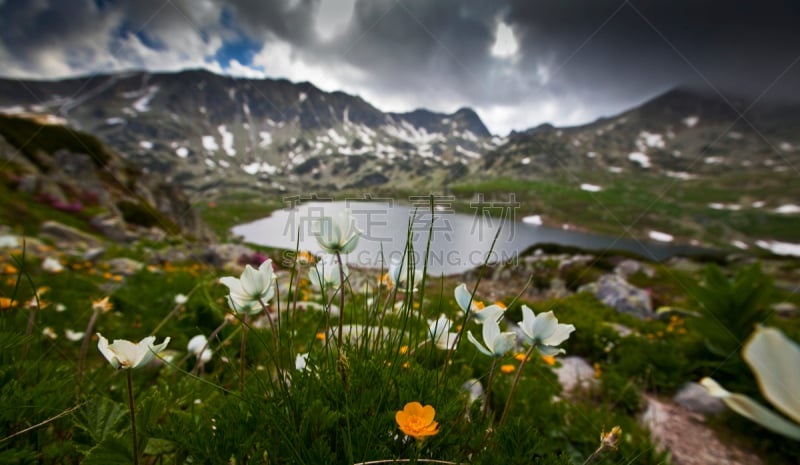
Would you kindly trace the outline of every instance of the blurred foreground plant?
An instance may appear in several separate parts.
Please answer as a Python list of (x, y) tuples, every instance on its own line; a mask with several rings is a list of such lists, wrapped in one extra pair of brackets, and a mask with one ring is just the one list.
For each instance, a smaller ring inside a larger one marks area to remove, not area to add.
[(766, 408), (746, 395), (729, 392), (710, 377), (702, 378), (701, 383), (712, 396), (722, 399), (732, 410), (773, 431), (795, 440), (800, 440), (800, 346), (789, 339), (780, 331), (774, 328), (758, 326), (743, 350), (743, 357), (752, 370), (763, 396), (776, 408), (792, 420), (787, 419)]

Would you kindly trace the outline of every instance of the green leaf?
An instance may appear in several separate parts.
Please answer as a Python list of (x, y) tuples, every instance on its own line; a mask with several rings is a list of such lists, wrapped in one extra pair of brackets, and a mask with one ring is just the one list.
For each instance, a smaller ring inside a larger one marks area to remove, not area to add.
[(123, 420), (128, 415), (128, 409), (119, 404), (107, 398), (98, 397), (89, 400), (84, 408), (81, 409), (75, 420), (77, 426), (89, 435), (95, 443), (100, 443), (113, 433), (122, 431), (125, 427)]
[(129, 437), (121, 437), (114, 435), (109, 435), (99, 444), (90, 450), (82, 462), (82, 465), (130, 465), (133, 461), (133, 456), (131, 448), (131, 442)]

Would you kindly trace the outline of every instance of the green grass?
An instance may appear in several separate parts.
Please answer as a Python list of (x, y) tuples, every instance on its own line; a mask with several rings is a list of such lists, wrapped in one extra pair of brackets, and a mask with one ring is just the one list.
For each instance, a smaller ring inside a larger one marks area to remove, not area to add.
[[(125, 372), (115, 371), (98, 352), (95, 339), (90, 340), (82, 383), (78, 377), (81, 341), (68, 341), (65, 330), (84, 331), (92, 315), (92, 302), (108, 294), (114, 309), (98, 315), (93, 331), (112, 339), (139, 340), (149, 334), (172, 338), (163, 359), (132, 373), (142, 463), (245, 463), (352, 464), (366, 461), (424, 458), (464, 463), (581, 464), (598, 446), (599, 433), (619, 424), (625, 432), (617, 452), (606, 451), (596, 463), (667, 464), (638, 422), (642, 393), (670, 394), (684, 382), (701, 378), (714, 360), (703, 347), (703, 335), (680, 319), (643, 321), (616, 312), (585, 293), (541, 301), (523, 299), (510, 306), (501, 327), (520, 320), (522, 302), (539, 312), (553, 310), (561, 323), (573, 323), (577, 329), (563, 345), (568, 354), (582, 356), (601, 371), (597, 388), (567, 399), (561, 391), (552, 368), (536, 354), (523, 368), (515, 398), (506, 405), (519, 362), (510, 352), (497, 364), (511, 366), (512, 374), (498, 370), (493, 379), (488, 413), (483, 417), (481, 403), (469, 404), (461, 385), (476, 378), (486, 388), (492, 361), (464, 339), (450, 356), (429, 342), (428, 321), (443, 314), (481, 339), (482, 327), (472, 320), (465, 321), (452, 295), (458, 280), (429, 278), (411, 295), (376, 288), (377, 271), (354, 271), (346, 294), (345, 323), (381, 329), (338, 347), (334, 337), (337, 319), (314, 307), (327, 308), (331, 296), (308, 281), (308, 269), (278, 262), (280, 291), (270, 303), (278, 326), (273, 334), (263, 314), (249, 328), (245, 353), (241, 354), (242, 317), (233, 318), (218, 277), (233, 274), (191, 262), (152, 265), (129, 276), (112, 275), (104, 263), (89, 264), (54, 249), (0, 252), (0, 296), (14, 301), (0, 311), (0, 432), (0, 462), (12, 464), (46, 463), (130, 464), (133, 457)], [(689, 285), (701, 276), (695, 271), (675, 270), (664, 264), (652, 264), (655, 275), (638, 274), (630, 279), (638, 286), (650, 288), (659, 305), (695, 309)], [(394, 414), (412, 400), (435, 407), (439, 433), (420, 442), (399, 431)], [(210, 344), (214, 356), (201, 367), (185, 347), (192, 336), (216, 333)], [(733, 423), (724, 432), (735, 443), (746, 435), (775, 439), (750, 425)], [(122, 245), (110, 248), (104, 260), (123, 255), (148, 260), (146, 251)], [(612, 262), (595, 263), (572, 280), (590, 280), (609, 270)], [(40, 268), (44, 256), (58, 257), (66, 269), (60, 273), (46, 273)], [(770, 465), (797, 459), (796, 451), (776, 448), (769, 457)], [(563, 275), (556, 262), (540, 270), (543, 284)], [(474, 298), (483, 301), (494, 282), (467, 282), (468, 288), (479, 287)], [(796, 319), (769, 321), (793, 335), (799, 326)], [(32, 310), (23, 306), (38, 288), (43, 308)], [(625, 324), (636, 335), (621, 337), (608, 323)], [(309, 354), (306, 371), (295, 370), (297, 354)], [(756, 384), (749, 372), (741, 372), (732, 381)], [(242, 366), (246, 376), (244, 392), (239, 389)], [(175, 302), (178, 293), (189, 297), (183, 305)], [(769, 302), (785, 300), (784, 293), (776, 293)], [(509, 411), (508, 422), (498, 424), (505, 409)], [(290, 312), (296, 298), (303, 305)], [(502, 301), (511, 305), (512, 294)]]

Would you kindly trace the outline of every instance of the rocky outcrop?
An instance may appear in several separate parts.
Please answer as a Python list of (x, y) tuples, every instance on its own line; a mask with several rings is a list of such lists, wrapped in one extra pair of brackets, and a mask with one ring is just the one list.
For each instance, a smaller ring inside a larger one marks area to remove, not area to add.
[(650, 296), (646, 291), (638, 288), (630, 284), (620, 276), (615, 274), (603, 275), (598, 281), (580, 287), (579, 292), (583, 291), (591, 293), (601, 302), (615, 309), (619, 312), (629, 314), (641, 319), (651, 318), (654, 314)]

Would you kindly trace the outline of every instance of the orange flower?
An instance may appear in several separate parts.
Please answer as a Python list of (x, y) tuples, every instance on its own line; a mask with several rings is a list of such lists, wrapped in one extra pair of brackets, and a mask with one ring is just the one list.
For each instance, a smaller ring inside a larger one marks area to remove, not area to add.
[(435, 409), (429, 405), (423, 406), (418, 402), (410, 402), (405, 405), (403, 410), (396, 412), (395, 418), (402, 432), (416, 439), (421, 440), (428, 436), (436, 435), (439, 431), (438, 424), (434, 419), (435, 413)]
[(0, 297), (0, 309), (4, 309), (11, 308), (13, 303), (14, 303), (11, 298), (5, 297)]
[(323, 332), (318, 332), (315, 334), (315, 338), (318, 340), (322, 341), (326, 340), (326, 334)]
[(404, 355), (408, 353), (409, 347), (406, 345), (402, 346), (401, 346), (399, 350), (399, 353)]
[(556, 361), (554, 356), (542, 355), (541, 357), (544, 362), (548, 365), (551, 366), (555, 365)]
[(506, 309), (507, 309), (506, 305), (501, 301), (496, 301), (494, 304), (500, 307), (505, 310)]
[(500, 368), (501, 372), (508, 374), (513, 373), (516, 369), (515, 365), (511, 364), (502, 364)]

